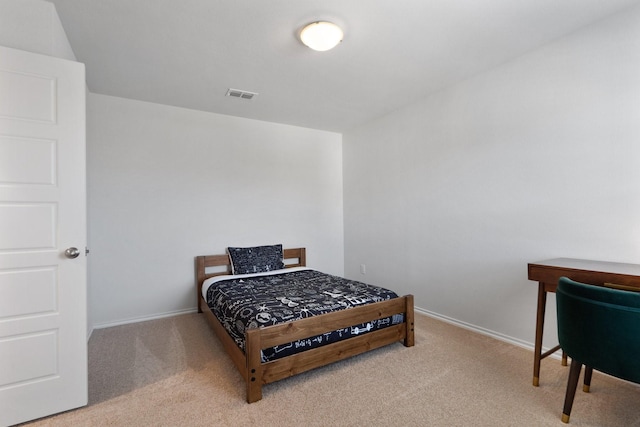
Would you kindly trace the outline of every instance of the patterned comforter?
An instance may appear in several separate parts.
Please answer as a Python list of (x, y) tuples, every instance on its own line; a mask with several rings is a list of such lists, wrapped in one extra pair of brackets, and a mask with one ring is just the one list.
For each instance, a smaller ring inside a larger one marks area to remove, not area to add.
[[(244, 333), (246, 329), (282, 323), (397, 297), (395, 293), (387, 289), (350, 280), (305, 268), (292, 268), (268, 273), (228, 276), (220, 276), (207, 280), (203, 286), (203, 295), (210, 308), (240, 348), (244, 351)], [(263, 361), (274, 360), (297, 352), (324, 345), (357, 335), (403, 322), (403, 314), (356, 325), (314, 337), (263, 350), (262, 355)]]

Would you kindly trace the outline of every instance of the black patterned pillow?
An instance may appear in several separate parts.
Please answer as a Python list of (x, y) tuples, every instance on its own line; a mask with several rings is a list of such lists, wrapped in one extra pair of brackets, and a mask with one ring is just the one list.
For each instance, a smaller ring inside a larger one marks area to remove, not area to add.
[(227, 250), (230, 258), (233, 274), (245, 274), (265, 272), (281, 269), (285, 267), (283, 259), (283, 249), (282, 244), (275, 245), (243, 248), (237, 247), (228, 247)]

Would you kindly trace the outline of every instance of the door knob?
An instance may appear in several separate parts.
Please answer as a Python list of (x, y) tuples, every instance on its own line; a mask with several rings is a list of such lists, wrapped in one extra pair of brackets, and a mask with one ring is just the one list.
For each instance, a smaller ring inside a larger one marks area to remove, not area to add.
[(73, 247), (69, 247), (71, 248), (66, 249), (64, 253), (67, 258), (73, 259), (78, 257), (80, 253), (80, 252), (77, 248)]

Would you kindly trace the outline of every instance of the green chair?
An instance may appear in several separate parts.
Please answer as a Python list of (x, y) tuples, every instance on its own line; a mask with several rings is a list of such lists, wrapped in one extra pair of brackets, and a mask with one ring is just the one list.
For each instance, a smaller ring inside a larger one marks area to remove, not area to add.
[(582, 365), (586, 366), (584, 384), (584, 391), (589, 391), (592, 370), (594, 369), (631, 382), (640, 383), (640, 293), (583, 284), (561, 277), (556, 292), (558, 335), (560, 345), (564, 352), (572, 359), (561, 421), (568, 423)]

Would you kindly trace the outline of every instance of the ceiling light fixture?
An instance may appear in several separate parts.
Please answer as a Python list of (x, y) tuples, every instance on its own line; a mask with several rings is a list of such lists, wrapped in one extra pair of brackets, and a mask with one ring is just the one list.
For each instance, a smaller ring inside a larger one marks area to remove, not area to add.
[(343, 32), (341, 28), (330, 22), (322, 21), (318, 21), (306, 25), (302, 30), (300, 34), (300, 38), (303, 43), (310, 48), (317, 51), (326, 51), (333, 48), (343, 40)]

